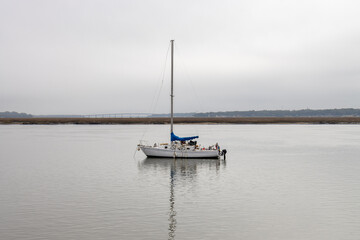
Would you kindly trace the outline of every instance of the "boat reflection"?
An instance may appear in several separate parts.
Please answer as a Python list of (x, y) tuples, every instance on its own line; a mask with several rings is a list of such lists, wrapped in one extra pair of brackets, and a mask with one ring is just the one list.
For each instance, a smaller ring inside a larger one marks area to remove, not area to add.
[(184, 181), (190, 183), (195, 183), (194, 179), (196, 179), (199, 174), (199, 172), (206, 171), (214, 172), (217, 176), (220, 172), (220, 171), (226, 167), (226, 161), (210, 159), (196, 159), (162, 158), (147, 158), (139, 163), (139, 170), (147, 172), (149, 171), (153, 172), (160, 171), (168, 171), (170, 174), (170, 193), (169, 202), (170, 206), (168, 215), (169, 215), (168, 239), (171, 240), (175, 239), (176, 223), (177, 225), (176, 216), (177, 212), (175, 210), (175, 187), (177, 181)]
[(177, 158), (147, 158), (144, 160), (139, 162), (139, 169), (142, 171), (162, 171), (167, 170), (169, 171), (173, 169), (177, 176), (188, 177), (196, 177), (198, 171), (206, 170), (213, 171), (218, 175), (221, 168), (226, 168), (226, 161), (221, 160), (217, 159), (189, 159), (183, 158), (185, 159)]

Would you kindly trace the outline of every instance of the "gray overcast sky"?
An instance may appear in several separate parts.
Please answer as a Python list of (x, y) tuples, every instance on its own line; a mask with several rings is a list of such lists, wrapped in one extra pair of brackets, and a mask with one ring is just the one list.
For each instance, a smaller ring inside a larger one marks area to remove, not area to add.
[(175, 38), (175, 112), (277, 109), (330, 108), (360, 107), (360, 1), (306, 0), (217, 0), (157, 0), (98, 1), (90, 0), (50, 0), (0, 0), (0, 112), (8, 110), (38, 114), (79, 114), (133, 112), (169, 112), (169, 68), (167, 64), (165, 79), (156, 109), (151, 104), (161, 86), (161, 78), (170, 39)]

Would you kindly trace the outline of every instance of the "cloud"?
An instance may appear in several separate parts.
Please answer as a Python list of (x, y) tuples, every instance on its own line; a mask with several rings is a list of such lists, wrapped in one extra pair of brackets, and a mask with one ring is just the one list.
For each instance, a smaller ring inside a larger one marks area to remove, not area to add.
[(176, 112), (228, 110), (321, 108), (344, 107), (358, 107), (360, 88), (358, 81), (360, 74), (358, 43), (360, 39), (360, 17), (357, 12), (360, 6), (357, 1), (279, 1), (134, 1), (1, 1), (0, 6), (0, 94), (1, 98), (0, 109), (20, 111), (36, 114), (74, 113), (84, 114), (91, 113), (142, 112), (153, 111), (166, 113), (169, 109), (169, 69), (167, 64), (165, 82), (156, 108), (151, 107), (151, 102), (160, 86), (169, 39), (175, 38), (175, 76)]

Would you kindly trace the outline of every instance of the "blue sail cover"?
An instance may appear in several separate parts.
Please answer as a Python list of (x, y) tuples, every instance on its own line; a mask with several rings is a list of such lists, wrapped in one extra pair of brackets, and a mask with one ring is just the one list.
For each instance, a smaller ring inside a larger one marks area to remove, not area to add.
[(171, 136), (171, 141), (187, 141), (198, 138), (200, 136), (185, 137), (181, 138), (183, 137), (180, 137), (176, 136), (172, 131)]

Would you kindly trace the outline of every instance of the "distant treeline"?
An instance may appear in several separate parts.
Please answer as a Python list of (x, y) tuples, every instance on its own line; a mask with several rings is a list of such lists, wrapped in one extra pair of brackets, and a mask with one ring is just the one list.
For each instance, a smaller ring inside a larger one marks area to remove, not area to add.
[[(310, 109), (296, 110), (268, 110), (254, 111), (256, 110), (248, 111), (235, 111), (217, 112), (195, 113), (174, 113), (175, 118), (186, 118), (193, 117), (198, 118), (235, 117), (233, 118), (240, 117), (279, 117), (333, 117), (360, 117), (360, 109), (346, 108), (341, 109), (332, 109), (314, 110)], [(4, 112), (0, 112), (0, 118), (83, 118), (83, 115), (33, 115), (25, 113), (11, 112), (8, 111)], [(154, 114), (147, 116), (150, 118), (169, 118), (171, 114)], [(109, 114), (109, 118), (111, 118)]]
[(11, 112), (8, 111), (4, 112), (0, 112), (0, 118), (29, 118), (34, 117), (30, 114), (24, 113), (20, 113), (13, 111)]
[(84, 117), (83, 115), (33, 115), (34, 118), (79, 118)]
[[(195, 113), (174, 113), (174, 117), (193, 117)], [(147, 117), (153, 118), (164, 117), (170, 117), (170, 113), (165, 113), (167, 114), (152, 114)]]
[[(214, 118), (208, 117), (200, 118), (190, 117), (186, 118), (182, 117), (183, 118), (174, 118), (174, 124), (360, 124), (360, 117), (212, 117)], [(158, 117), (160, 118), (145, 118), (140, 118), (0, 118), (0, 124), (39, 124), (43, 125), (48, 124), (52, 125), (53, 124), (170, 124), (170, 118)]]
[(332, 109), (314, 110), (310, 109), (296, 110), (268, 110), (254, 111), (256, 110), (250, 111), (237, 111), (217, 112), (213, 112), (199, 113), (193, 114), (193, 117), (360, 117), (360, 109), (346, 108), (342, 109)]

